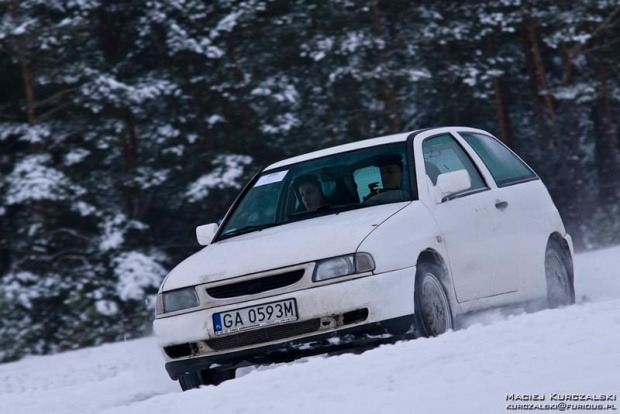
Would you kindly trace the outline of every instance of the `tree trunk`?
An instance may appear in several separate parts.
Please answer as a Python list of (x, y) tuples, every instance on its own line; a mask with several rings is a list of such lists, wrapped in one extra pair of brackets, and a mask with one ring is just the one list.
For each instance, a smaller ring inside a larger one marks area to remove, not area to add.
[(573, 57), (565, 42), (561, 42), (560, 47), (561, 53), (562, 51), (564, 73), (561, 84), (563, 86), (568, 86), (571, 78), (573, 65)]
[[(444, 81), (442, 83), (448, 86), (449, 94), (447, 99), (443, 99), (446, 101), (446, 116), (449, 109), (451, 112), (451, 118), (446, 117), (445, 121), (442, 119), (441, 123), (456, 125), (461, 125), (460, 108), (459, 89), (455, 88), (455, 78), (448, 73), (446, 73)], [(447, 44), (444, 44), (437, 47), (437, 53), (440, 58), (436, 59), (444, 64), (443, 69), (447, 69), (453, 61), (452, 52)]]
[(12, 251), (7, 247), (11, 245), (10, 244), (9, 240), (12, 240), (8, 237), (15, 237), (13, 236), (9, 236), (9, 232), (5, 223), (9, 224), (7, 219), (5, 215), (0, 221), (0, 280), (9, 270), (11, 265), (12, 255)]
[(559, 123), (546, 74), (542, 56), (542, 52), (537, 28), (539, 27), (536, 20), (533, 16), (529, 16), (524, 19), (522, 27), (528, 42), (528, 47), (525, 51), (526, 55), (530, 55), (531, 63), (533, 70), (529, 75), (534, 75), (534, 81), (538, 92), (538, 96), (542, 96), (543, 105), (546, 110), (548, 120), (551, 125), (552, 133), (555, 143), (555, 149), (554, 154), (549, 153), (550, 147), (548, 138), (545, 140), (547, 144), (547, 156), (543, 157), (555, 167), (553, 173), (549, 170), (547, 170), (552, 178), (550, 191), (556, 196), (556, 202), (560, 205), (569, 205), (573, 194), (572, 182), (570, 181), (567, 157), (567, 151), (563, 148), (562, 139)]
[[(399, 114), (397, 96), (396, 91), (389, 79), (382, 78), (379, 83), (384, 104), (385, 115), (389, 131), (394, 133), (402, 131), (402, 123)], [(377, 38), (382, 38), (381, 12), (378, 5), (379, 0), (370, 0), (370, 4), (372, 12), (373, 30)], [(383, 49), (378, 50), (378, 62), (380, 66), (384, 65), (388, 60)]]
[[(134, 175), (138, 166), (138, 149), (139, 143), (136, 128), (136, 123), (135, 118), (132, 112), (128, 110), (125, 116), (126, 130), (126, 134), (121, 135), (123, 150), (123, 157), (125, 170), (128, 175)], [(132, 218), (139, 219), (144, 217), (146, 213), (146, 207), (143, 198), (142, 191), (134, 188), (125, 188), (124, 192), (127, 215)]]
[(196, 129), (200, 132), (201, 136), (198, 142), (198, 150), (200, 154), (208, 153), (212, 151), (214, 146), (212, 135), (213, 135), (210, 127), (206, 126), (205, 120), (207, 116), (206, 110), (204, 104), (202, 100), (202, 94), (197, 91), (193, 94), (196, 110), (197, 115), (195, 125)]
[(107, 9), (107, 5), (108, 1), (104, 0), (101, 0), (100, 6), (98, 10), (99, 24), (98, 29), (100, 46), (106, 63), (111, 64), (116, 60), (118, 54), (119, 38), (120, 34), (111, 24)]
[[(238, 88), (237, 93), (238, 106), (237, 109), (241, 127), (241, 149), (247, 151), (249, 148), (249, 107), (247, 101), (243, 96), (243, 95)], [(241, 85), (244, 81), (244, 75), (238, 63), (236, 52), (236, 34), (234, 29), (228, 33), (227, 42), (227, 51), (229, 60), (233, 68), (233, 73), (236, 81)]]
[[(32, 126), (36, 121), (35, 108), (35, 98), (33, 82), (31, 73), (28, 67), (28, 59), (23, 40), (23, 34), (14, 35), (17, 61), (18, 62), (23, 83), (26, 100), (27, 123)], [(14, 1), (9, 4), (9, 13), (14, 24), (17, 24), (17, 18)]]
[(566, 188), (563, 189), (561, 201), (564, 206), (563, 210), (564, 221), (568, 231), (572, 236), (576, 249), (581, 249), (585, 247), (583, 230), (581, 225), (585, 217), (590, 217), (593, 212), (593, 207), (591, 193), (586, 186), (586, 182), (584, 164), (584, 158), (579, 140), (579, 124), (578, 115), (573, 102), (567, 100), (559, 109), (564, 115), (566, 119), (563, 125), (569, 142), (569, 149), (567, 160), (568, 178)]
[[(231, 150), (236, 147), (233, 140), (234, 132), (235, 132), (233, 126), (235, 121), (234, 114), (232, 109), (230, 100), (226, 97), (224, 93), (220, 93), (219, 96), (221, 100), (222, 112), (224, 119), (224, 126), (225, 132), (226, 142), (222, 142), (222, 140), (217, 140), (217, 136), (214, 144), (218, 147), (223, 147), (227, 150)], [(223, 75), (218, 75), (218, 83), (222, 84), (227, 81)]]
[(607, 66), (603, 52), (599, 51), (597, 58), (597, 73), (600, 84), (599, 98), (596, 106), (599, 120), (598, 124), (596, 145), (597, 165), (600, 184), (600, 189), (601, 201), (609, 205), (617, 204), (618, 200), (618, 159), (616, 151), (616, 140), (617, 128), (614, 122), (614, 117), (608, 79)]
[[(579, 123), (578, 114), (574, 100), (562, 100), (558, 109), (565, 116), (564, 129), (569, 145), (568, 167), (570, 171), (570, 181), (572, 189), (565, 198), (566, 208), (565, 222), (568, 232), (572, 235), (575, 249), (581, 250), (586, 247), (583, 230), (581, 224), (585, 217), (590, 217), (594, 212), (594, 206), (591, 194), (586, 185), (586, 175), (584, 165), (584, 156), (579, 139)], [(561, 46), (564, 70), (562, 86), (568, 86), (571, 77), (572, 57), (564, 42)]]
[[(328, 92), (325, 86), (328, 84), (328, 78), (324, 71), (322, 61), (320, 60), (316, 62), (316, 70), (321, 85), (323, 85), (324, 94), (323, 99), (323, 104), (325, 109), (324, 118), (324, 136), (327, 138), (331, 145), (337, 145), (336, 138), (334, 133), (333, 114)], [(318, 19), (315, 11), (311, 12), (311, 26), (315, 33), (319, 31)]]
[[(500, 78), (496, 76), (492, 80), (493, 87), (494, 91), (496, 115), (498, 126), (500, 139), (509, 147), (514, 149), (514, 138), (511, 127), (507, 100), (505, 99), (505, 95)], [(495, 41), (492, 35), (486, 36), (486, 53), (488, 58), (494, 58), (496, 55)]]
[(535, 114), (540, 136), (544, 138), (541, 142), (541, 153), (547, 151), (551, 145), (550, 135), (546, 124), (545, 123), (543, 110), (539, 99), (539, 91), (534, 64), (531, 53), (531, 46), (527, 32), (526, 21), (524, 20), (521, 25), (520, 35), (522, 44), (523, 52), (525, 59), (526, 68), (528, 75), (528, 81), (533, 98), (532, 105)]
[(537, 30), (537, 23), (536, 19), (530, 16), (525, 21), (526, 32), (529, 42), (530, 48), (529, 52), (531, 56), (537, 83), (539, 94), (542, 93), (543, 102), (548, 114), (552, 126), (556, 147), (560, 152), (562, 148), (562, 140), (558, 121), (545, 71)]

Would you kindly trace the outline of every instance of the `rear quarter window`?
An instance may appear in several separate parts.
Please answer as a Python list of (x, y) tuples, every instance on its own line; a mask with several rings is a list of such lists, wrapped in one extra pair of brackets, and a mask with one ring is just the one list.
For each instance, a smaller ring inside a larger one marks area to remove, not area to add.
[(512, 152), (506, 147), (493, 137), (480, 134), (466, 133), (460, 133), (467, 143), (471, 146), (486, 165), (498, 186), (501, 187), (527, 181), (530, 181), (538, 178), (534, 172)]

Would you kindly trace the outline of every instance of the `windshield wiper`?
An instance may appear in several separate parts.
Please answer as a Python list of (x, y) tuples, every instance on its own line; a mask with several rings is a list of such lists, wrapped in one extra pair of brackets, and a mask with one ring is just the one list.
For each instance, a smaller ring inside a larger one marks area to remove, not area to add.
[(327, 204), (319, 206), (316, 210), (310, 211), (302, 211), (293, 213), (288, 217), (294, 220), (300, 218), (316, 215), (317, 213), (321, 214), (338, 213), (350, 210), (368, 207), (366, 205), (359, 203), (349, 203), (347, 204)]
[[(334, 212), (339, 213), (345, 211), (367, 207), (367, 206), (360, 203), (350, 203), (348, 204), (338, 204), (334, 205), (330, 204), (321, 205), (315, 211), (304, 211), (293, 213), (289, 216), (294, 220), (314, 215), (328, 214)], [(274, 223), (258, 225), (253, 225), (247, 226), (224, 233), (219, 236), (220, 240), (252, 232), (283, 224), (285, 223)]]
[(270, 223), (272, 224), (253, 225), (247, 226), (227, 232), (219, 236), (220, 239), (223, 239), (239, 235), (262, 230), (266, 228), (272, 227), (277, 225), (279, 223)]
[(360, 203), (350, 203), (346, 204), (338, 204), (334, 205), (330, 204), (321, 205), (314, 211), (323, 212), (329, 212), (338, 211), (338, 212), (367, 207)]

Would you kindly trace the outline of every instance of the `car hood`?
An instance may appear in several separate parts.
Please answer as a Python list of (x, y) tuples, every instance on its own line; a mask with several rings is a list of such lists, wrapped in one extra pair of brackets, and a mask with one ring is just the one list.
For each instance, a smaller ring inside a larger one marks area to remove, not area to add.
[(234, 277), (357, 252), (357, 248), (367, 235), (388, 218), (406, 206), (409, 202), (396, 203), (370, 207), (317, 217), (270, 228), (226, 239), (207, 246), (182, 262), (173, 269), (166, 278), (161, 289), (166, 291), (199, 284), (213, 282)]

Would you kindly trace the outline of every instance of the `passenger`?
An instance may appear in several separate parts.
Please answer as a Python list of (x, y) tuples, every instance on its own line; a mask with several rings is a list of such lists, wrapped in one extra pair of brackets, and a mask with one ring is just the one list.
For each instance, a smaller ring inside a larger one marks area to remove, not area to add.
[[(376, 188), (379, 183), (372, 183), (369, 185), (370, 193), (364, 197), (364, 202), (372, 203), (383, 202), (396, 202), (406, 200), (409, 194), (402, 189), (403, 181), (403, 168), (402, 156), (397, 154), (391, 154), (389, 155), (381, 156), (374, 165), (379, 168), (382, 182), (382, 188)], [(378, 194), (383, 196), (375, 198)]]
[(325, 197), (323, 193), (321, 184), (316, 176), (311, 174), (299, 176), (295, 181), (298, 193), (304, 206), (307, 211), (315, 211), (320, 206), (324, 204)]

